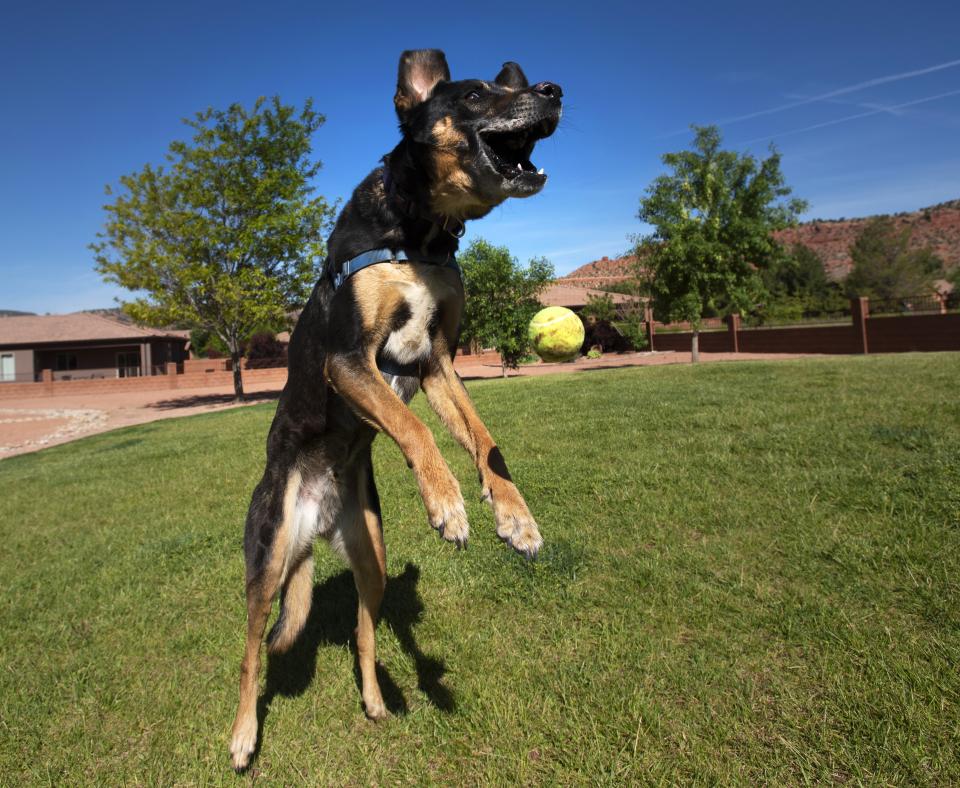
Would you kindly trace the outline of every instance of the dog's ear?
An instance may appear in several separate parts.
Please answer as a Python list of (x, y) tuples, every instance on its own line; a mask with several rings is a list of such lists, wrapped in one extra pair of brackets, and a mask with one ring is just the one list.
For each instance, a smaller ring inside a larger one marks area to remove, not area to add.
[(520, 89), (527, 88), (529, 85), (526, 77), (520, 66), (513, 61), (504, 63), (502, 69), (495, 79), (495, 84), (514, 89)]
[(427, 99), (440, 81), (450, 81), (450, 73), (443, 51), (435, 49), (409, 50), (403, 52), (399, 62), (397, 90), (394, 99), (395, 107), (401, 120), (412, 109)]

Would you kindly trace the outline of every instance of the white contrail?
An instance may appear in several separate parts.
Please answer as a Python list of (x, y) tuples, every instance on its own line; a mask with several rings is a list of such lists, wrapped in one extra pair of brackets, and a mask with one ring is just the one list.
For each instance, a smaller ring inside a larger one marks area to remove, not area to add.
[(949, 97), (960, 95), (960, 90), (951, 91), (887, 107), (881, 107), (871, 111), (859, 113), (828, 121), (799, 128), (742, 141), (736, 144), (743, 145), (796, 134), (831, 126), (850, 121), (875, 115), (887, 113)]
[[(924, 68), (876, 78), (844, 87), (811, 97), (770, 108), (719, 120), (711, 125), (724, 126), (763, 116), (777, 113), (844, 95), (876, 86), (913, 78), (955, 67), (960, 66), (960, 59), (956, 59)], [(673, 132), (665, 136), (675, 136), (679, 134), (688, 133), (689, 129)]]

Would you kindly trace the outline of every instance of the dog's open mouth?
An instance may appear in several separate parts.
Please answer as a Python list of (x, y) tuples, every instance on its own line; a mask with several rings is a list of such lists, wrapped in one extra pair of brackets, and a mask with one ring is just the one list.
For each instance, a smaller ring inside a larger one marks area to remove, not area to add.
[(528, 182), (545, 182), (547, 177), (543, 169), (537, 169), (530, 159), (534, 147), (536, 142), (552, 133), (553, 129), (549, 120), (545, 120), (527, 128), (499, 132), (495, 131), (481, 132), (480, 139), (491, 163), (500, 175), (506, 179), (512, 181), (522, 178)]

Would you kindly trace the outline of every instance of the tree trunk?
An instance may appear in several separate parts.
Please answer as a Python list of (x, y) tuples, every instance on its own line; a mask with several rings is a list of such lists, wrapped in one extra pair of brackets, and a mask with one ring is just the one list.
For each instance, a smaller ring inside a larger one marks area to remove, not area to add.
[(244, 395), (241, 368), (241, 355), (239, 349), (231, 351), (231, 357), (233, 372), (233, 379), (235, 394), (234, 401), (239, 402), (244, 400)]
[(507, 378), (508, 376), (507, 366), (504, 360), (502, 359), (501, 358), (502, 376), (503, 378)]
[(692, 363), (696, 363), (700, 361), (699, 350), (699, 330), (694, 330), (692, 334), (691, 345), (691, 359)]

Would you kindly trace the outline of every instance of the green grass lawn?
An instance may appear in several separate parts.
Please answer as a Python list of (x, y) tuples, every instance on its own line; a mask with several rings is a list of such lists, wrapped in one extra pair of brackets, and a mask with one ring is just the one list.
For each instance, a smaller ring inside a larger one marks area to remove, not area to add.
[(960, 783), (960, 353), (645, 368), (473, 383), (469, 387), (547, 539), (539, 562), (527, 563), (499, 543), (465, 454), (428, 418), (466, 494), (472, 526), (471, 549), (459, 553), (430, 530), (412, 478), (395, 446), (381, 437), (374, 451), (384, 512), (390, 578), (379, 634), (382, 687), (394, 717), (379, 725), (363, 718), (351, 644), (357, 594), (342, 564), (318, 544), (314, 614), (294, 653), (265, 663), (261, 748), (250, 773), (237, 778), (228, 767), (227, 744), (235, 707), (244, 629), (242, 526), (249, 495), (260, 473), (272, 404), (130, 428), (0, 462), (0, 783), (197, 784), (265, 781), (270, 784), (705, 783)]

